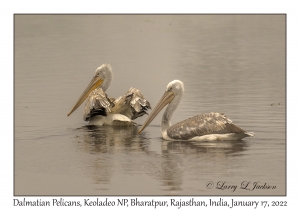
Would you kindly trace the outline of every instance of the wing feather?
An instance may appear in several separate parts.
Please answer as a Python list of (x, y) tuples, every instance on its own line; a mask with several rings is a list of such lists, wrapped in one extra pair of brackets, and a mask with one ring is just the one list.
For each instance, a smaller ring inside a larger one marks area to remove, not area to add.
[(107, 112), (111, 112), (111, 109), (114, 105), (111, 99), (107, 97), (107, 94), (103, 91), (101, 87), (98, 87), (90, 93), (86, 101), (86, 103), (84, 109), (84, 114), (83, 118), (85, 121), (89, 121), (91, 117), (95, 116), (96, 115), (100, 115), (107, 116)]
[(245, 131), (239, 127), (233, 124), (231, 120), (222, 113), (216, 113), (213, 112), (201, 114), (185, 120), (174, 125), (167, 129), (168, 136), (174, 139), (190, 139), (194, 137), (212, 134), (216, 134), (237, 133), (245, 133)]
[(141, 92), (140, 90), (131, 87), (125, 94), (125, 95), (120, 97), (115, 100), (115, 107), (113, 108), (113, 112), (116, 113), (122, 114), (133, 120), (145, 114), (147, 114), (147, 110), (151, 108), (150, 104), (145, 98)]

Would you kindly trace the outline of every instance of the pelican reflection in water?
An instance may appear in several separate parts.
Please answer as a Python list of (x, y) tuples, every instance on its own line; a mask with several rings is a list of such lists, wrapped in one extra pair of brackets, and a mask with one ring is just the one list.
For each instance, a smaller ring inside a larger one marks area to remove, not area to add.
[(148, 117), (138, 133), (144, 130), (152, 121), (161, 110), (167, 105), (168, 105), (163, 115), (161, 123), (161, 129), (162, 137), (166, 140), (239, 140), (245, 137), (255, 136), (254, 134), (249, 132), (244, 131), (243, 129), (233, 124), (232, 121), (223, 114), (214, 112), (201, 114), (185, 120), (175, 124), (171, 126), (170, 120), (180, 101), (184, 91), (184, 86), (182, 82), (178, 80), (174, 80), (167, 85), (167, 88), (164, 94), (156, 106)]
[(68, 116), (72, 113), (87, 99), (84, 109), (84, 114), (83, 119), (89, 122), (89, 125), (136, 125), (132, 120), (144, 115), (148, 109), (151, 109), (150, 104), (144, 97), (140, 90), (135, 88), (131, 88), (126, 92), (124, 96), (120, 96), (118, 99), (109, 98), (105, 92), (109, 86), (112, 80), (112, 67), (108, 64), (104, 64), (95, 70), (95, 75), (70, 112)]

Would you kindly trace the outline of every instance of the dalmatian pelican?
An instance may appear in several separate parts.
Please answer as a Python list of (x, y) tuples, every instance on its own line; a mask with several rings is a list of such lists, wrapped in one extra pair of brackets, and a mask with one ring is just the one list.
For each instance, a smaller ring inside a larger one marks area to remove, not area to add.
[(109, 98), (105, 92), (108, 88), (112, 80), (112, 67), (108, 64), (104, 64), (95, 70), (95, 74), (91, 81), (77, 101), (73, 108), (69, 113), (68, 116), (70, 115), (86, 100), (84, 111), (83, 120), (90, 122), (87, 124), (92, 125), (137, 125), (131, 120), (133, 120), (146, 114), (148, 109), (151, 109), (150, 103), (146, 100), (140, 90), (134, 88), (130, 88), (125, 94), (116, 99)]
[(201, 114), (177, 123), (172, 126), (170, 120), (180, 101), (184, 91), (184, 83), (178, 80), (174, 80), (168, 84), (166, 90), (164, 94), (156, 106), (146, 120), (138, 132), (139, 133), (143, 131), (152, 121), (163, 108), (168, 105), (163, 114), (161, 124), (161, 131), (163, 139), (168, 140), (193, 140), (197, 141), (224, 140), (239, 140), (245, 137), (249, 137), (254, 136), (254, 133), (244, 131), (243, 129), (237, 126), (228, 118), (222, 113), (218, 113), (214, 112)]

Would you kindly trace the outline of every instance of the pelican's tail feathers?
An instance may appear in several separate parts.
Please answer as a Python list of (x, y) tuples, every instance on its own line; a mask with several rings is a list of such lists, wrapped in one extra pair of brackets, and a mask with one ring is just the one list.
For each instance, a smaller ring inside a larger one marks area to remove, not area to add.
[(256, 136), (254, 134), (254, 133), (255, 132), (246, 132), (245, 134), (250, 137)]

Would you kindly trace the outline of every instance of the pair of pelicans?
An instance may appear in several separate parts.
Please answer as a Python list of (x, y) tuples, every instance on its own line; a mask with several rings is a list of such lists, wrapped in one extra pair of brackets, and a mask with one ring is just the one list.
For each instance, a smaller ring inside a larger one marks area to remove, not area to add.
[[(168, 84), (164, 94), (156, 106), (138, 132), (139, 133), (147, 127), (161, 110), (167, 105), (168, 105), (163, 115), (161, 123), (161, 129), (162, 137), (166, 140), (237, 140), (255, 135), (253, 133), (247, 132), (232, 123), (232, 121), (223, 114), (212, 112), (198, 115), (175, 124), (171, 126), (171, 118), (180, 101), (184, 91), (184, 87), (182, 82), (178, 80), (174, 80)], [(144, 115), (148, 109), (151, 109), (150, 104), (138, 89), (132, 87), (125, 95), (115, 99), (107, 97), (105, 92), (111, 83), (112, 77), (112, 67), (108, 64), (104, 64), (95, 70), (95, 75), (85, 90), (80, 97), (68, 116), (73, 112), (87, 99), (84, 110), (84, 120), (89, 122), (90, 125), (129, 125), (134, 124), (132, 120)]]

